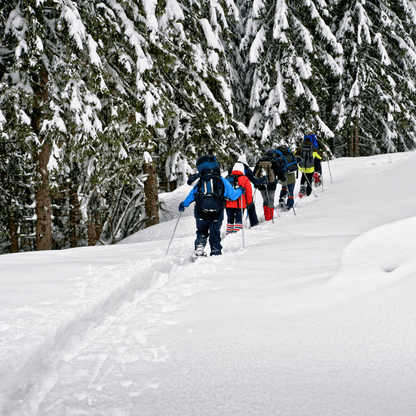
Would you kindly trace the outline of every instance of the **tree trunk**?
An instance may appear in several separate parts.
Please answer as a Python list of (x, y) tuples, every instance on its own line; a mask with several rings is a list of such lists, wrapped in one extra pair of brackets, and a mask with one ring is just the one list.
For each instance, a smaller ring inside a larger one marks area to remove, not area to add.
[(349, 143), (349, 156), (352, 157), (359, 157), (359, 130), (358, 126), (359, 120), (357, 117), (355, 127), (351, 130), (350, 134)]
[(51, 224), (52, 220), (51, 213), (51, 203), (49, 181), (49, 174), (47, 167), (50, 155), (50, 150), (49, 143), (45, 142), (42, 147), (41, 151), (37, 154), (35, 159), (36, 163), (36, 174), (38, 183), (36, 187), (36, 214), (37, 218), (36, 227), (36, 247), (38, 251), (43, 250), (52, 250), (52, 229)]
[(359, 134), (358, 136), (359, 131), (358, 126), (359, 120), (357, 117), (356, 122), (355, 134), (354, 145), (354, 155), (355, 157), (359, 157)]
[(16, 253), (19, 251), (19, 247), (18, 238), (19, 240), (17, 221), (14, 215), (9, 211), (8, 214), (9, 223), (10, 239), (10, 253)]
[(158, 183), (156, 169), (156, 164), (153, 160), (144, 164), (144, 173), (148, 175), (148, 176), (145, 182), (144, 191), (146, 199), (145, 202), (146, 228), (159, 223), (159, 216), (158, 193)]
[(69, 215), (70, 237), (70, 247), (73, 248), (77, 247), (77, 241), (76, 224), (76, 220), (78, 208), (77, 203), (78, 202), (77, 198), (77, 194), (75, 190), (71, 189), (70, 188), (69, 195)]
[(46, 69), (42, 68), (38, 75), (38, 82), (34, 84), (34, 108), (32, 118), (32, 125), (35, 133), (38, 137), (39, 141), (42, 145), (40, 151), (35, 154), (34, 160), (36, 168), (36, 213), (37, 217), (36, 230), (36, 246), (37, 250), (52, 250), (51, 202), (49, 182), (49, 174), (47, 167), (50, 156), (50, 149), (49, 142), (43, 137), (41, 137), (41, 122), (45, 116), (42, 104), (46, 102), (48, 98), (48, 92), (47, 88), (48, 76)]
[(94, 222), (91, 218), (88, 222), (87, 230), (88, 242), (88, 246), (95, 246), (97, 242), (96, 229), (95, 220)]
[(95, 246), (100, 239), (104, 225), (105, 221), (97, 214), (93, 215), (95, 216), (90, 215), (89, 218), (87, 227), (88, 245), (89, 246)]

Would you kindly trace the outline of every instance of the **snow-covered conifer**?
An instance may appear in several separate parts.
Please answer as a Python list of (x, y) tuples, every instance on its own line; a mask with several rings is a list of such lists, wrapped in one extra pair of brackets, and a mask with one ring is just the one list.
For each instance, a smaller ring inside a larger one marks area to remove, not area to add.
[(310, 0), (306, 2), (279, 0), (260, 1), (254, 0), (249, 3), (246, 31), (241, 45), (252, 68), (247, 81), (251, 86), (249, 105), (252, 113), (249, 125), (250, 133), (266, 147), (281, 137), (292, 142), (311, 128), (323, 138), (331, 138), (334, 134), (324, 119), (326, 103), (330, 95), (331, 81), (341, 75), (341, 68), (338, 57), (342, 54), (342, 49), (327, 23), (330, 11), (326, 2)]
[(416, 90), (415, 81), (416, 49), (415, 44), (416, 36), (415, 29), (416, 16), (415, 1), (401, 0), (394, 2), (383, 1), (377, 2), (356, 0), (337, 2), (334, 24), (337, 39), (343, 46), (343, 71), (333, 110), (339, 117), (336, 133), (335, 150), (338, 155), (370, 155), (382, 152), (404, 151), (414, 147), (416, 136)]

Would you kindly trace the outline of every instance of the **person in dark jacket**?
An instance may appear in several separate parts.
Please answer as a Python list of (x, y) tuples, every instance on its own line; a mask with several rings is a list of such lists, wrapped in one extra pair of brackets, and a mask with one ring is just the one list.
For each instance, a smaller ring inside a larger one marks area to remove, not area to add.
[[(315, 186), (320, 186), (322, 183), (322, 168), (321, 164), (322, 158), (316, 157), (314, 159), (314, 166), (313, 181), (315, 182)], [(317, 138), (315, 134), (309, 131), (308, 135), (311, 135), (315, 146), (319, 155), (323, 156), (323, 153), (326, 148), (325, 144), (318, 138)]]
[[(221, 237), (220, 232), (224, 216), (224, 211), (226, 199), (235, 200), (239, 198), (244, 192), (244, 188), (240, 187), (236, 189), (225, 179), (221, 177), (219, 166), (215, 156), (211, 155), (204, 155), (197, 160), (197, 166), (200, 177), (184, 201), (180, 203), (178, 209), (182, 213), (191, 203), (195, 201), (194, 215), (196, 220), (196, 239), (194, 244), (197, 257), (206, 256), (204, 251), (208, 238), (211, 250), (210, 255), (222, 255)], [(209, 210), (204, 204), (208, 199), (203, 197), (212, 195), (213, 193), (217, 198), (212, 198), (213, 204), (218, 203), (218, 206), (213, 206)], [(205, 190), (205, 193), (201, 190), (202, 184), (211, 186), (216, 189)]]
[[(263, 209), (266, 222), (272, 220), (274, 216), (274, 201), (276, 189), (278, 181), (284, 182), (287, 180), (283, 170), (276, 161), (276, 152), (272, 149), (267, 151), (266, 155), (258, 160), (254, 169), (254, 173), (257, 178), (261, 177), (264, 183), (258, 186), (263, 199)], [(263, 176), (262, 168), (264, 162), (271, 162), (271, 168), (273, 172), (264, 172), (268, 174)]]

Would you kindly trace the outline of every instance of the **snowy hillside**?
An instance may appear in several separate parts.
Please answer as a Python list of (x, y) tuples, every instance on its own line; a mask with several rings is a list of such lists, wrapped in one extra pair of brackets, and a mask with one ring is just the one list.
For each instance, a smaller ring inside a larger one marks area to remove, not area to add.
[[(338, 159), (324, 165), (324, 188), (317, 189), (317, 195), (296, 200), (296, 214), (288, 212), (244, 232), (245, 250), (241, 233), (223, 238), (223, 256), (189, 262), (195, 234), (195, 223), (190, 206), (180, 219), (169, 253), (165, 256), (178, 217), (177, 206), (191, 189), (187, 185), (160, 197), (173, 214), (162, 223), (134, 235), (115, 246), (77, 248), (64, 251), (32, 252), (0, 256), (0, 414), (6, 416), (110, 415), (115, 416), (226, 416), (414, 416), (416, 412), (416, 209), (416, 152), (349, 159)], [(256, 192), (257, 213), (262, 218), (261, 196)]]

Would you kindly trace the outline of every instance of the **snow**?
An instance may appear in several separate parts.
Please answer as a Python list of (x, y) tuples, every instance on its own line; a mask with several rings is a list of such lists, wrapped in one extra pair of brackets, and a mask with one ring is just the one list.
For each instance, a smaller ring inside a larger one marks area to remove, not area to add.
[[(63, 9), (62, 16), (67, 22), (69, 31), (69, 35), (74, 38), (79, 49), (82, 50), (83, 48), (83, 41), (86, 37), (86, 31), (85, 27), (75, 6), (69, 1), (69, 5), (66, 5)], [(71, 5), (75, 9), (71, 10)]]
[(266, 40), (265, 30), (263, 26), (257, 33), (255, 38), (250, 48), (249, 59), (250, 63), (254, 63), (258, 62), (260, 54), (263, 52), (264, 48), (264, 43)]
[[(190, 415), (389, 416), (414, 416), (416, 407), (416, 305), (414, 298), (416, 287), (416, 235), (415, 152), (356, 158), (343, 158), (323, 163), (324, 187), (315, 189), (316, 194), (296, 201), (296, 212), (278, 213), (273, 222), (263, 222), (251, 229), (241, 233), (223, 238), (223, 256), (205, 258), (193, 263), (189, 260), (194, 239), (195, 223), (190, 207), (178, 218), (177, 207), (191, 189), (187, 184), (173, 192), (159, 195), (172, 216), (162, 215), (162, 223), (139, 232), (116, 245), (2, 255), (0, 261), (0, 413), (5, 416), (104, 415)], [(258, 216), (263, 219), (260, 194), (255, 192)], [(176, 226), (169, 254), (164, 256)]]
[(210, 23), (210, 22), (205, 18), (199, 20), (200, 23), (204, 32), (207, 43), (208, 46), (219, 51), (222, 51), (223, 49), (218, 38), (217, 34), (215, 33), (214, 32)]

